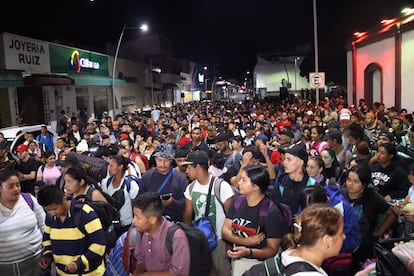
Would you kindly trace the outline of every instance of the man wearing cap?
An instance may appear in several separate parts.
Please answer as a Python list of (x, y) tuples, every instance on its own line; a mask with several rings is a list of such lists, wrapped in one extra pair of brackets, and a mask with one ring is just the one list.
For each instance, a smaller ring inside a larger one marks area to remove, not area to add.
[[(191, 225), (194, 213), (194, 220), (198, 220), (203, 216), (206, 209), (206, 197), (207, 199), (210, 183), (213, 181), (212, 185), (211, 193), (210, 212), (206, 215), (215, 227), (218, 238), (218, 244), (216, 249), (212, 252), (213, 270), (212, 275), (230, 275), (230, 261), (226, 255), (225, 244), (221, 239), (222, 235), (221, 230), (224, 222), (225, 216), (233, 200), (234, 193), (229, 183), (225, 181), (220, 182), (213, 180), (211, 175), (208, 171), (208, 154), (202, 151), (196, 151), (188, 154), (186, 161), (181, 164), (188, 164), (186, 172), (187, 176), (194, 181), (186, 188), (184, 193), (185, 199), (185, 207), (183, 219), (184, 223)], [(220, 196), (215, 195), (214, 185), (220, 185)]]
[(308, 157), (307, 153), (303, 145), (299, 143), (285, 150), (285, 158), (283, 162), (284, 172), (276, 181), (274, 191), (275, 201), (287, 204), (291, 209), (293, 214), (300, 212), (300, 197), (302, 190), (308, 186), (314, 185), (315, 181), (307, 175), (305, 169)]
[(19, 162), (16, 165), (16, 169), (19, 173), (20, 182), (21, 188), (21, 192), (30, 193), (34, 195), (34, 185), (33, 185), (36, 180), (36, 173), (38, 168), (43, 164), (31, 157), (28, 152), (28, 146), (24, 144), (20, 144), (17, 148), (17, 154), (19, 158)]
[(143, 174), (140, 186), (140, 193), (144, 193), (149, 191), (158, 192), (161, 196), (164, 207), (164, 214), (170, 221), (182, 221), (185, 201), (184, 192), (188, 184), (188, 181), (186, 175), (174, 169), (172, 165), (174, 160), (174, 156), (171, 152), (169, 145), (162, 143), (157, 146), (156, 152), (153, 155), (155, 159), (155, 167)]
[(46, 125), (42, 125), (40, 129), (41, 131), (41, 132), (38, 136), (37, 134), (36, 140), (40, 143), (46, 146), (46, 151), (53, 151), (54, 148), (53, 137), (52, 135), (48, 133)]
[(95, 156), (98, 157), (105, 159), (109, 162), (108, 158), (113, 155), (115, 155), (117, 154), (119, 149), (118, 145), (111, 143), (111, 140), (109, 136), (105, 134), (101, 136), (102, 140), (102, 145), (99, 146), (97, 152), (96, 150)]
[(338, 130), (334, 130), (330, 132), (329, 132), (327, 141), (329, 146), (335, 153), (338, 161), (341, 167), (344, 168), (348, 165), (353, 156), (352, 155), (352, 154), (347, 148), (343, 146), (342, 132)]
[(225, 167), (229, 168), (235, 163), (236, 163), (240, 162), (242, 155), (236, 151), (230, 149), (229, 145), (229, 141), (233, 133), (229, 132), (222, 132), (217, 135), (215, 140), (217, 148), (217, 150), (223, 154), (224, 164)]

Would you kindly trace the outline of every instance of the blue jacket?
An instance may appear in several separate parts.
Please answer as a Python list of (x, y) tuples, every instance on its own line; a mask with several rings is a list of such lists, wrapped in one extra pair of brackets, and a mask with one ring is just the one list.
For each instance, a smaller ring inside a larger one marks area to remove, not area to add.
[(339, 210), (343, 216), (344, 224), (344, 229), (343, 231), (346, 236), (346, 238), (343, 243), (340, 253), (350, 253), (357, 249), (361, 241), (358, 220), (355, 214), (351, 205), (343, 196), (340, 191), (339, 187), (327, 185), (325, 189), (329, 197), (328, 204), (333, 207)]
[(47, 151), (54, 151), (54, 145), (53, 138), (49, 133), (45, 136), (42, 136), (42, 134), (39, 134), (36, 138), (36, 140), (40, 143), (41, 143), (47, 147)]

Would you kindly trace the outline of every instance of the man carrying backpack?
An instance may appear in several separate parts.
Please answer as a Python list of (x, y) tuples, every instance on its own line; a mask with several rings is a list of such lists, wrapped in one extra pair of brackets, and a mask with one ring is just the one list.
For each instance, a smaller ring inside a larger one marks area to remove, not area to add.
[(133, 222), (134, 227), (138, 230), (138, 235), (135, 250), (135, 254), (138, 265), (133, 275), (160, 275), (180, 275), (184, 276), (189, 275), (191, 262), (189, 242), (183, 230), (179, 229), (175, 230), (172, 239), (172, 252), (170, 254), (166, 246), (166, 242), (168, 230), (174, 224), (163, 217), (163, 205), (159, 194), (155, 192), (147, 192), (138, 196), (133, 202), (133, 211), (134, 215)]
[[(230, 275), (230, 261), (226, 254), (225, 243), (221, 239), (221, 231), (224, 221), (226, 213), (231, 205), (234, 195), (234, 193), (229, 183), (225, 181), (214, 181), (219, 178), (214, 178), (208, 171), (208, 155), (203, 151), (196, 151), (188, 154), (186, 162), (181, 163), (188, 165), (186, 172), (187, 176), (194, 181), (187, 188), (184, 193), (186, 199), (184, 213), (183, 222), (191, 226), (193, 213), (196, 221), (205, 216), (209, 219), (215, 230), (217, 235), (217, 247), (212, 251), (213, 275)], [(209, 197), (211, 200), (208, 208), (206, 207), (208, 199)], [(208, 214), (205, 214), (207, 209), (209, 209)]]

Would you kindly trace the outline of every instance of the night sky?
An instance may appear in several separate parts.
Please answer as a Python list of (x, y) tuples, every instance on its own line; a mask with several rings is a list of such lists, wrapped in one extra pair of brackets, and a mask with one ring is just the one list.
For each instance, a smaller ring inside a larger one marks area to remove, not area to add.
[[(88, 0), (59, 0), (21, 1), (2, 1), (2, 16), (0, 16), (0, 31), (13, 33), (43, 40), (54, 41), (87, 49), (102, 51), (105, 42), (116, 44), (123, 25), (137, 26), (144, 22), (148, 24), (152, 33), (161, 33), (172, 41), (175, 57), (186, 58), (212, 67), (215, 62), (217, 72), (225, 78), (242, 79), (247, 70), (253, 70), (257, 53), (294, 52), (297, 48), (307, 44), (313, 46), (313, 0), (219, 0), (117, 0), (96, 0), (92, 3)], [(414, 0), (359, 0), (339, 1), (317, 0), (319, 53), (319, 71), (325, 71), (327, 80), (342, 84), (346, 82), (346, 59), (345, 45), (355, 31), (364, 31), (378, 24), (382, 19), (396, 17), (404, 7), (414, 7)], [(130, 31), (125, 38), (135, 36)]]

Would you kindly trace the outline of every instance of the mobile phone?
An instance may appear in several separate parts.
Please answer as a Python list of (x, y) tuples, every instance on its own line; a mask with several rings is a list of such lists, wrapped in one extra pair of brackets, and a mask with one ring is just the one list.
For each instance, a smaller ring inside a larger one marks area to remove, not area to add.
[(169, 200), (171, 198), (172, 194), (170, 193), (166, 193), (168, 194), (163, 194), (160, 196), (162, 200)]

